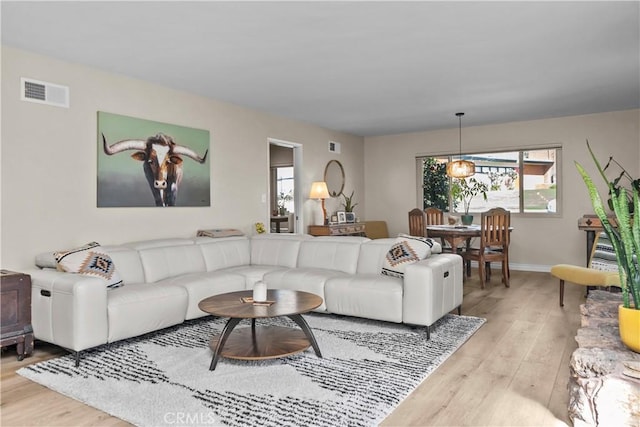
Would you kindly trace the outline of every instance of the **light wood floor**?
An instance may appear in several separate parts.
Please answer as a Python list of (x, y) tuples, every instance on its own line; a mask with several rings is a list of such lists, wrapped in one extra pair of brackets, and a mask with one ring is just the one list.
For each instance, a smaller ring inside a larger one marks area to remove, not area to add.
[[(511, 288), (505, 288), (500, 282), (500, 274), (494, 270), (494, 275), (486, 290), (480, 290), (476, 270), (466, 282), (462, 313), (486, 318), (487, 322), (456, 352), (428, 378), (383, 422), (382, 426), (459, 426), (466, 425), (489, 426), (550, 426), (570, 424), (567, 416), (569, 359), (576, 346), (574, 338), (580, 322), (579, 305), (584, 302), (584, 288), (568, 284), (565, 293), (565, 308), (558, 306), (558, 284), (549, 274), (512, 271)], [(15, 373), (20, 367), (57, 356), (64, 353), (57, 347), (38, 342), (33, 356), (18, 363), (13, 347), (3, 351), (1, 361), (1, 402), (0, 425), (5, 426), (121, 426), (129, 424), (23, 378)]]

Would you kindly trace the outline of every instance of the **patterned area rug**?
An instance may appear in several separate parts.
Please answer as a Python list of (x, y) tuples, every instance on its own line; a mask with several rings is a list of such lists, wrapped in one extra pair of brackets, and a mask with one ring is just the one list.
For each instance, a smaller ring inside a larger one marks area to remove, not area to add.
[[(323, 356), (318, 358), (311, 348), (302, 353), (284, 358), (258, 362), (237, 361), (221, 358), (215, 371), (208, 371), (211, 358), (208, 342), (224, 325), (224, 319), (203, 318), (144, 336), (87, 351), (77, 369), (71, 354), (22, 368), (17, 373), (49, 388), (139, 426), (182, 425), (274, 426), (373, 426), (379, 423), (432, 372), (471, 336), (486, 320), (474, 317), (447, 315), (432, 327), (431, 339), (427, 342), (425, 329), (383, 322), (310, 313), (305, 318), (314, 332)], [(285, 317), (259, 322), (260, 326), (266, 323), (298, 327)]]

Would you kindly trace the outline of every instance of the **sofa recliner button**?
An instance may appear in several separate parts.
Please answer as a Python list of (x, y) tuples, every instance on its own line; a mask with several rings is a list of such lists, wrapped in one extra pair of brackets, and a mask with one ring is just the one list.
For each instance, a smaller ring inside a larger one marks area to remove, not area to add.
[(49, 297), (51, 296), (51, 292), (47, 290), (41, 290), (40, 293), (42, 296)]

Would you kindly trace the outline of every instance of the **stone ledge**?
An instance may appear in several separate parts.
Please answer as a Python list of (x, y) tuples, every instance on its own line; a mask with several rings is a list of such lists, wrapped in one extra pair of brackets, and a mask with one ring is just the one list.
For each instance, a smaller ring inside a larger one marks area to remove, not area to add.
[(620, 341), (617, 316), (618, 308), (622, 301), (621, 294), (595, 290), (590, 292), (586, 303), (581, 306), (581, 327), (577, 333), (576, 340), (579, 346), (573, 353), (570, 360), (569, 399), (569, 416), (575, 426), (640, 426), (640, 381), (622, 374), (624, 361), (640, 361), (640, 354), (631, 351)]

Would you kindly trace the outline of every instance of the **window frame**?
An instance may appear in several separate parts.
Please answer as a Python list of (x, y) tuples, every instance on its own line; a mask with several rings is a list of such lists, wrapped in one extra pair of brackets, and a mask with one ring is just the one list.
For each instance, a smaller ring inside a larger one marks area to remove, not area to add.
[[(557, 218), (562, 217), (563, 213), (562, 206), (564, 181), (562, 175), (562, 153), (563, 149), (562, 145), (556, 144), (550, 145), (531, 146), (521, 147), (508, 147), (500, 149), (476, 151), (472, 152), (454, 153), (421, 154), (416, 156), (416, 190), (417, 206), (424, 206), (424, 182), (423, 159), (428, 157), (441, 159), (446, 158), (450, 161), (468, 156), (503, 153), (518, 153), (518, 198), (518, 212), (511, 211), (512, 215), (524, 218)], [(555, 150), (555, 175), (556, 195), (556, 208), (555, 212), (542, 211), (540, 212), (524, 212), (524, 205), (525, 201), (524, 192), (524, 153), (528, 151), (539, 151), (542, 150)], [(448, 212), (453, 212), (453, 200), (449, 194)], [(452, 178), (448, 178), (450, 184)]]

